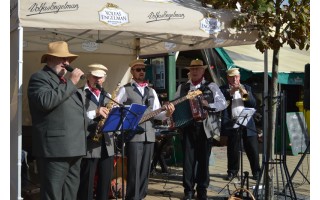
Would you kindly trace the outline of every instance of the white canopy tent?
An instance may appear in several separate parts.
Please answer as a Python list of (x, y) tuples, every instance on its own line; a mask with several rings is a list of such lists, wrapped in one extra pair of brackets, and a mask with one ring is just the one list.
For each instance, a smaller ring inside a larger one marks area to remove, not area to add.
[(30, 75), (41, 68), (40, 60), (41, 56), (47, 49), (47, 44), (52, 41), (62, 40), (67, 41), (71, 52), (80, 55), (72, 64), (80, 68), (94, 62), (99, 62), (107, 65), (109, 69), (108, 74), (112, 74), (112, 78), (108, 78), (107, 90), (112, 90), (121, 79), (122, 85), (127, 79), (126, 74), (130, 60), (141, 55), (168, 53), (186, 50), (241, 45), (254, 43), (257, 37), (257, 33), (252, 31), (237, 32), (230, 27), (231, 19), (239, 13), (222, 10), (217, 10), (202, 7), (200, 2), (195, 0), (132, 0), (128, 1), (122, 0), (111, 0), (107, 2), (98, 0), (79, 0), (57, 1), (49, 0), (45, 1), (35, 0), (10, 0), (10, 75), (10, 115), (11, 119), (10, 130), (10, 190), (11, 198), (21, 199), (21, 182), (20, 178), (22, 133), (22, 124), (31, 124), (28, 109), (26, 90), (28, 80)]

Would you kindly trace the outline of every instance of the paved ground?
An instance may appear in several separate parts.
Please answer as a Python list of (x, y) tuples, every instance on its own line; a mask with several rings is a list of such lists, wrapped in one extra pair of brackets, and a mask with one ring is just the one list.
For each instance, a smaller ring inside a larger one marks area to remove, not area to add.
[[(214, 147), (212, 151), (212, 156), (210, 166), (210, 186), (208, 190), (208, 194), (209, 198), (215, 200), (226, 199), (238, 188), (240, 188), (240, 182), (238, 179), (234, 179), (231, 183), (224, 179), (226, 176), (226, 147)], [(169, 175), (157, 174), (151, 177), (149, 187), (149, 194), (145, 200), (158, 199), (180, 199), (183, 197), (182, 176), (182, 171), (181, 167), (177, 167), (171, 166)], [(293, 188), (296, 194), (297, 199), (310, 199), (310, 185), (308, 182), (310, 179), (310, 165), (309, 154), (303, 160), (302, 164), (300, 165), (299, 170), (293, 178)], [(282, 192), (283, 184), (285, 185), (287, 181), (281, 178), (280, 167), (284, 168), (285, 166), (284, 162), (274, 167), (274, 171), (279, 174), (274, 176), (275, 188), (275, 194)], [(286, 159), (286, 165), (288, 168), (289, 174), (290, 176), (296, 167), (302, 155), (294, 156), (288, 155)], [(244, 167), (244, 171), (250, 171), (248, 160), (245, 153), (243, 157)], [(249, 190), (253, 193), (252, 187), (258, 182), (251, 179), (251, 173), (249, 173)], [(275, 195), (275, 199), (285, 199), (284, 195), (278, 194), (280, 195)], [(289, 191), (287, 193), (287, 199), (291, 199)], [(260, 181), (260, 185), (264, 182)], [(263, 199), (259, 197), (255, 199)], [(292, 200), (294, 195), (292, 193)], [(278, 191), (277, 187), (280, 188)]]
[[(213, 147), (212, 154), (210, 161), (210, 186), (208, 190), (208, 195), (211, 200), (219, 200), (228, 199), (231, 193), (235, 191), (237, 187), (240, 188), (240, 183), (237, 178), (231, 182), (224, 180), (226, 173), (227, 160), (226, 157), (226, 147)], [(168, 174), (153, 173), (150, 179), (148, 195), (144, 200), (180, 199), (183, 197), (182, 176), (182, 169), (178, 161), (170, 166)], [(286, 162), (281, 162), (282, 164), (274, 165), (273, 169), (275, 173), (274, 180), (274, 187), (275, 199), (294, 199), (292, 195), (288, 191), (286, 197), (282, 192), (283, 186), (287, 184), (287, 179), (283, 178), (280, 172), (287, 165), (289, 173), (290, 176), (297, 166), (302, 155), (303, 154), (295, 156), (287, 155)], [(310, 181), (310, 156), (308, 153), (292, 180), (293, 184), (293, 188), (296, 194), (297, 199), (306, 200), (310, 199), (310, 184), (307, 182)], [(33, 184), (28, 183), (23, 188), (23, 192), (25, 199), (34, 200), (39, 199), (38, 195), (39, 189)], [(250, 169), (246, 155), (244, 153), (243, 160), (244, 171), (250, 171)], [(253, 193), (252, 187), (258, 183), (250, 178), (249, 181), (249, 191)], [(34, 182), (36, 185), (36, 177), (32, 178)], [(34, 176), (30, 172), (29, 177)], [(264, 199), (258, 196), (256, 199)], [(31, 165), (29, 169), (32, 169), (32, 162)], [(263, 181), (260, 182), (260, 186), (263, 182)], [(251, 178), (251, 172), (249, 176)]]

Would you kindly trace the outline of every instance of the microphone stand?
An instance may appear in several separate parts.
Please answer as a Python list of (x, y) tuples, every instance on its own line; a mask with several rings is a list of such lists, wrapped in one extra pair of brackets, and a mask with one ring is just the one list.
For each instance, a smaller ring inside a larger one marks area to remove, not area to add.
[[(245, 183), (246, 180), (247, 182), (247, 190), (249, 187), (248, 174), (249, 174), (246, 170), (246, 172), (243, 172), (243, 152), (242, 149), (243, 149), (242, 142), (243, 138), (242, 140), (243, 133), (242, 132), (243, 127), (247, 127), (244, 125), (243, 125), (245, 121), (246, 121), (249, 116), (249, 114), (247, 114), (243, 116), (240, 117), (244, 117), (243, 118), (240, 124), (238, 120), (233, 124), (235, 125), (239, 125), (238, 129), (237, 127), (236, 135), (240, 137), (240, 148), (239, 146), (240, 152), (240, 185), (241, 189), (239, 194), (241, 199), (242, 197), (243, 199), (243, 187)], [(233, 177), (218, 193), (218, 194), (227, 186), (231, 183), (236, 176), (233, 176)], [(246, 175), (243, 178), (243, 173)], [(247, 196), (249, 196), (248, 192), (247, 191)]]
[[(120, 107), (120, 120), (118, 125), (116, 131), (120, 129), (121, 138), (122, 142), (121, 151), (122, 167), (121, 165), (122, 181), (122, 196), (123, 200), (125, 198), (124, 193), (124, 188), (125, 190), (124, 183), (124, 177), (123, 179), (124, 173), (124, 157), (125, 145), (124, 130), (122, 125), (125, 115), (126, 111), (131, 113), (135, 116), (139, 116), (138, 115), (125, 107), (125, 105), (120, 103), (109, 97), (107, 92), (105, 92), (103, 88), (98, 84), (96, 84), (97, 90), (98, 88), (101, 92), (101, 94), (107, 98), (112, 101)], [(117, 188), (118, 184), (117, 183), (117, 177), (116, 180), (116, 199), (118, 198), (117, 191), (118, 193)], [(116, 177), (117, 175), (117, 167), (116, 169)], [(116, 144), (115, 142), (114, 144)]]

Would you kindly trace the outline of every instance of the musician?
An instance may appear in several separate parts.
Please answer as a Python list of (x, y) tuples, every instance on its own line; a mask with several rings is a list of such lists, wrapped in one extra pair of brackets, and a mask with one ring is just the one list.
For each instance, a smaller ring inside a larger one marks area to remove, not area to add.
[[(106, 81), (107, 73), (108, 68), (101, 64), (92, 64), (88, 66), (87, 83), (81, 88), (79, 90), (82, 94), (85, 101), (86, 116), (91, 120), (88, 127), (89, 134), (87, 138), (87, 154), (82, 160), (81, 165), (80, 180), (80, 184), (78, 192), (78, 200), (90, 200), (94, 199), (98, 200), (104, 200), (108, 199), (108, 194), (111, 182), (113, 172), (114, 150), (114, 142), (112, 133), (96, 133), (97, 124), (101, 119), (101, 117), (105, 118), (109, 112), (105, 105), (109, 102), (110, 95), (108, 94), (109, 98), (108, 99), (104, 90), (97, 89), (97, 83), (102, 89), (102, 84)], [(96, 172), (98, 170), (98, 179), (95, 191), (96, 196), (94, 197), (94, 183)], [(94, 141), (93, 138), (95, 134), (102, 134), (102, 138), (98, 141)]]
[(209, 158), (211, 154), (212, 142), (212, 138), (219, 136), (220, 132), (219, 128), (214, 128), (210, 125), (217, 123), (217, 121), (213, 121), (215, 114), (220, 111), (226, 108), (226, 101), (217, 84), (209, 81), (205, 79), (205, 71), (208, 65), (203, 65), (203, 60), (195, 59), (197, 60), (192, 60), (190, 66), (186, 67), (190, 72), (190, 78), (187, 83), (179, 85), (175, 97), (178, 98), (187, 95), (188, 91), (199, 89), (202, 91), (204, 99), (203, 103), (209, 111), (209, 115), (206, 119), (190, 123), (181, 129), (183, 136), (182, 142), (183, 158), (183, 175), (184, 199), (192, 199), (195, 195), (195, 186), (196, 184), (197, 199), (204, 200), (202, 199), (207, 199), (207, 189), (209, 185)]
[[(127, 169), (127, 181), (126, 200), (138, 200), (146, 198), (148, 187), (148, 180), (150, 175), (151, 161), (154, 150), (155, 135), (155, 131), (152, 120), (149, 120), (139, 125), (143, 129), (141, 133), (137, 133), (128, 141), (126, 141)], [(129, 64), (132, 76), (132, 80), (127, 84), (120, 88), (116, 99), (120, 103), (127, 105), (134, 103), (145, 105), (147, 106), (146, 114), (161, 108), (157, 93), (151, 88), (145, 80), (145, 66), (143, 58), (142, 59), (134, 60)], [(154, 117), (155, 119), (162, 120), (166, 119), (171, 116), (174, 110), (174, 105), (171, 103), (163, 106), (163, 112)]]
[(32, 117), (32, 154), (36, 159), (39, 170), (40, 178), (40, 200), (55, 199), (76, 199), (78, 187), (79, 187), (80, 165), (82, 156), (86, 154), (86, 127), (87, 122), (85, 116), (84, 102), (80, 94), (77, 90), (76, 84), (80, 81), (80, 77), (84, 74), (80, 69), (76, 68), (68, 75), (65, 66), (75, 60), (78, 56), (69, 52), (68, 45), (65, 41), (56, 41), (48, 44), (48, 51), (41, 57), (41, 63), (47, 63), (44, 67), (30, 77), (28, 88), (28, 99), (31, 117)]
[(234, 120), (231, 120), (238, 116), (245, 107), (251, 108), (255, 108), (256, 104), (256, 101), (252, 93), (250, 85), (242, 84), (240, 82), (240, 73), (238, 68), (233, 68), (227, 71), (227, 78), (228, 84), (220, 87), (220, 88), (226, 99), (230, 101), (230, 106), (222, 112), (221, 135), (228, 136), (227, 151), (227, 157), (228, 161), (227, 172), (228, 174), (226, 178), (227, 180), (231, 180), (235, 176), (236, 176), (239, 170), (240, 160), (240, 153), (239, 155), (241, 138), (240, 137), (242, 134), (244, 148), (246, 153), (249, 160), (250, 165), (253, 177), (255, 180), (258, 178), (260, 170), (259, 159), (258, 144), (257, 133), (255, 125), (253, 118), (251, 118), (246, 127), (242, 127), (239, 129), (234, 126)]

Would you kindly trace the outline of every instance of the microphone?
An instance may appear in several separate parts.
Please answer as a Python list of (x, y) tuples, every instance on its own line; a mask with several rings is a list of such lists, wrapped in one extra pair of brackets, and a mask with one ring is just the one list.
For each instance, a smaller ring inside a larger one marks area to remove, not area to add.
[(95, 86), (98, 90), (103, 91), (104, 90), (101, 86), (100, 84), (95, 84)]
[(99, 90), (100, 90), (102, 95), (107, 96), (108, 96), (108, 92), (105, 91), (103, 87), (99, 84), (95, 84), (95, 87)]
[[(72, 72), (74, 69), (69, 65), (64, 64), (65, 69), (70, 72)], [(86, 76), (82, 75), (81, 74), (80, 79), (84, 79), (85, 77)]]

